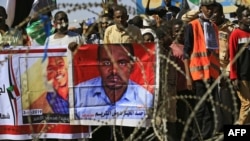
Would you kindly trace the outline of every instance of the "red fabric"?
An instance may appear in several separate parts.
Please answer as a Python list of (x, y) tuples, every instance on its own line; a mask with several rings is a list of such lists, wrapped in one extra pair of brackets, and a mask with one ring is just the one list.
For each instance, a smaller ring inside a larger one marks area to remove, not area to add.
[(8, 134), (12, 135), (27, 134), (32, 134), (44, 132), (47, 133), (61, 133), (65, 134), (78, 133), (87, 133), (89, 132), (89, 128), (88, 126), (76, 125), (72, 126), (72, 125), (52, 124), (35, 124), (31, 125), (21, 125), (17, 126), (9, 125), (1, 125), (0, 128), (0, 134)]
[[(144, 87), (151, 92), (154, 93), (154, 89), (153, 88), (155, 84), (155, 59), (155, 48), (154, 50), (155, 44), (153, 43), (146, 43), (144, 44), (133, 44), (135, 55), (139, 59), (136, 64), (135, 64), (133, 73), (131, 74), (130, 79), (131, 79)], [(88, 80), (95, 77), (99, 76), (99, 73), (97, 69), (97, 45), (95, 44), (87, 44), (89, 45), (84, 45), (79, 48), (77, 52), (74, 56), (73, 63), (74, 61), (74, 85), (76, 85), (81, 82)]]

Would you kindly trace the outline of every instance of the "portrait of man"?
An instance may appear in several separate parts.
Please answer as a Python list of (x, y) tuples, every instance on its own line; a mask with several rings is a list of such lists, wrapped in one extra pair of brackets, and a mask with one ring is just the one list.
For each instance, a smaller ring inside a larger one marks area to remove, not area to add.
[(78, 84), (74, 87), (74, 106), (77, 114), (80, 114), (79, 110), (83, 107), (98, 107), (102, 106), (109, 107), (109, 109), (120, 107), (142, 107), (147, 108), (153, 106), (153, 94), (142, 86), (129, 78), (134, 70), (135, 56), (134, 51), (133, 44), (127, 43), (125, 44), (111, 44), (99, 45), (97, 48), (97, 68), (99, 72), (99, 76), (96, 77)]
[[(43, 70), (40, 70), (43, 75), (45, 87), (44, 86), (45, 90), (40, 94), (40, 96), (32, 98), (35, 100), (31, 100), (31, 104), (29, 108), (31, 110), (41, 110), (43, 115), (51, 114), (58, 115), (66, 115), (62, 117), (68, 117), (69, 111), (68, 90), (68, 70), (67, 64), (66, 57), (60, 56), (51, 56), (46, 59), (46, 61), (41, 66)], [(50, 116), (53, 117), (53, 115)]]
[(57, 57), (48, 57), (47, 72), (47, 81), (53, 86), (54, 92), (47, 92), (47, 94), (46, 98), (50, 106), (54, 113), (59, 114), (69, 114), (69, 110), (68, 93), (68, 76), (67, 65), (64, 59), (60, 56), (55, 56)]

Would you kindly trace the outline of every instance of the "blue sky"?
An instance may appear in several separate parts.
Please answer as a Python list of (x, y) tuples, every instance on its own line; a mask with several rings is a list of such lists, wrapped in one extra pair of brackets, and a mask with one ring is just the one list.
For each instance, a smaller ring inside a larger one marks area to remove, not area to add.
[[(98, 7), (100, 8), (91, 8), (87, 10), (76, 10), (78, 11), (68, 13), (69, 18), (70, 22), (70, 26), (79, 26), (79, 23), (83, 20), (85, 20), (89, 18), (96, 17), (97, 19), (98, 15), (90, 11), (93, 11), (97, 13), (100, 13), (102, 9), (102, 8)], [(103, 1), (101, 0), (57, 0), (57, 1), (58, 4), (63, 3), (70, 3), (74, 4), (78, 3), (80, 4), (85, 3), (89, 3), (89, 2), (93, 3), (95, 2), (100, 3)], [(131, 7), (135, 8), (136, 6), (135, 1), (137, 0), (117, 0), (118, 2), (118, 4), (122, 4), (131, 6)], [(7, 1), (8, 0), (0, 0), (0, 5), (5, 6)], [(69, 7), (65, 9), (57, 9), (60, 10), (68, 10), (71, 8)], [(133, 16), (135, 15), (130, 15), (130, 19)], [(54, 10), (53, 13), (54, 14), (57, 10)]]

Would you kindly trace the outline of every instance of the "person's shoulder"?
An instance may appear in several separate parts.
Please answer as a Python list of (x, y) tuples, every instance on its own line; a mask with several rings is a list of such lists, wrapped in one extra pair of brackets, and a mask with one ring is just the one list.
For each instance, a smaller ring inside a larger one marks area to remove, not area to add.
[(190, 24), (200, 22), (198, 23), (203, 22), (204, 22), (203, 19), (199, 18), (195, 18), (197, 19), (194, 19), (188, 23)]
[(108, 26), (105, 31), (107, 30), (108, 31), (116, 29), (116, 25), (114, 24), (109, 26)]
[(67, 34), (69, 36), (81, 36), (79, 33), (71, 31), (68, 31)]
[(113, 25), (108, 26), (105, 30), (105, 34), (109, 34), (116, 29), (116, 25), (115, 24)]
[(131, 24), (128, 24), (128, 29), (134, 31), (134, 30), (139, 31), (140, 29), (140, 28)]
[(55, 34), (55, 33), (52, 34), (47, 37), (48, 38), (54, 38)]
[(199, 10), (189, 10), (181, 16), (181, 18), (184, 22), (188, 23), (198, 18), (199, 16), (199, 12), (200, 14)]
[(238, 27), (234, 28), (235, 29), (231, 32), (234, 33), (232, 32), (236, 33), (244, 31)]
[(142, 32), (141, 34), (141, 29), (139, 27), (129, 24), (127, 29), (128, 31), (128, 32), (132, 33), (132, 35), (136, 36), (138, 40), (137, 39), (137, 43), (139, 41), (143, 41)]
[(243, 30), (237, 27), (235, 28), (234, 29), (231, 33), (230, 36), (231, 39), (236, 39), (241, 38), (239, 37), (246, 35), (244, 34), (245, 32)]
[(233, 30), (237, 28), (237, 24), (236, 24), (228, 19), (225, 19), (226, 22), (225, 23), (226, 26)]

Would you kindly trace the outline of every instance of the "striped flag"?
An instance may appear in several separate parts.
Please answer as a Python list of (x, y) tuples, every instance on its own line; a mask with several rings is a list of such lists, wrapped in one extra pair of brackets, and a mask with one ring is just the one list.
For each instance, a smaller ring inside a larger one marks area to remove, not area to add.
[(200, 0), (186, 0), (189, 7), (189, 9), (198, 10), (199, 8), (199, 6)]
[[(7, 0), (6, 7), (6, 11), (8, 15), (8, 17), (6, 21), (6, 24), (10, 26), (8, 27), (14, 27), (18, 25), (25, 20), (28, 16), (34, 14), (32, 13), (36, 12), (42, 8), (46, 7), (47, 6), (51, 6), (51, 10), (56, 8), (56, 0)], [(20, 26), (22, 27), (26, 27), (27, 23), (23, 23), (24, 24)]]
[[(6, 10), (8, 15), (8, 17), (6, 21), (6, 24), (10, 26), (8, 27), (14, 27), (21, 23), (23, 20), (27, 18), (30, 13), (31, 7), (32, 9), (32, 5), (34, 1), (34, 0), (7, 0), (6, 6)], [(28, 25), (26, 24), (22, 25), (24, 26)]]
[[(250, 6), (250, 1), (248, 0), (226, 0), (220, 1), (222, 0), (215, 0), (218, 2), (222, 4), (225, 15), (227, 13), (231, 13), (236, 11), (237, 6), (236, 6), (237, 4), (248, 5)], [(180, 17), (188, 11), (191, 10), (198, 11), (199, 9), (200, 4), (199, 4), (201, 0), (182, 0), (181, 11), (179, 13), (178, 18), (182, 18)]]
[(21, 95), (19, 93), (15, 93), (15, 89), (18, 89), (14, 87), (17, 87), (13, 85), (11, 85), (11, 86), (7, 88), (7, 91), (11, 99), (15, 99), (19, 97)]

